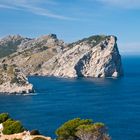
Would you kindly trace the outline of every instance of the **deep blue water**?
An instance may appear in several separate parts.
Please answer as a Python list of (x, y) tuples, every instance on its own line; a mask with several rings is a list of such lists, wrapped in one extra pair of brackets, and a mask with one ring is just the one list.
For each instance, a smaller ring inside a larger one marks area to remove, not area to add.
[(0, 112), (9, 112), (13, 118), (21, 120), (26, 128), (33, 129), (39, 129), (43, 134), (55, 137), (54, 132), (62, 123), (70, 119), (77, 117), (86, 118), (90, 118), (94, 120), (104, 122), (108, 126), (108, 130), (113, 140), (140, 140), (140, 57), (123, 57), (124, 77), (117, 79), (69, 79), (65, 79), (50, 77), (30, 77), (30, 81), (33, 83), (37, 93), (39, 93), (35, 96), (21, 96), (9, 95), (11, 96), (4, 95), (0, 95)]

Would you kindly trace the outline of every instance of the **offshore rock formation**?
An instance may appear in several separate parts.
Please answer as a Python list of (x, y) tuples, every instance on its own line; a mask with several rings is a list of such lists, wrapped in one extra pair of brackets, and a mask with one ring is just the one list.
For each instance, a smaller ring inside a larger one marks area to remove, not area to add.
[[(123, 73), (121, 61), (121, 57), (118, 50), (117, 43), (116, 44), (117, 38), (114, 36), (99, 36), (99, 35), (88, 37), (90, 38), (85, 38), (76, 42), (69, 44), (64, 43), (61, 39), (60, 41), (54, 33), (49, 35), (42, 36), (34, 39), (25, 38), (18, 35), (5, 37), (5, 38), (0, 40), (0, 74), (1, 78), (0, 85), (0, 92), (5, 92), (12, 93), (17, 92), (26, 93), (34, 91), (32, 85), (28, 83), (26, 76), (33, 75), (57, 76), (62, 77), (118, 77), (123, 75)], [(13, 75), (8, 74), (8, 69), (13, 69)], [(15, 80), (15, 83), (11, 82)]]

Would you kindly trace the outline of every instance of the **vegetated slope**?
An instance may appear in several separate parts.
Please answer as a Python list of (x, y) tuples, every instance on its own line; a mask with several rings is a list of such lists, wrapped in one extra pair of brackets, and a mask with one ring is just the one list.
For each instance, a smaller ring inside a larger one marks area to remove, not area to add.
[(62, 41), (57, 39), (56, 35), (52, 34), (50, 35), (42, 36), (38, 38), (34, 39), (31, 39), (25, 42), (18, 45), (17, 48), (18, 48), (17, 51), (9, 56), (2, 59), (1, 60), (1, 64), (2, 62), (8, 64), (13, 64), (21, 68), (23, 68), (22, 69), (26, 75), (32, 75), (36, 73), (43, 63), (47, 61), (51, 58), (58, 53), (61, 53), (64, 49), (65, 47), (65, 43)]
[(1, 39), (0, 42), (0, 58), (7, 56), (8, 56), (13, 53), (17, 51), (18, 49), (18, 45), (26, 41), (30, 40), (30, 39), (22, 37), (18, 35), (12, 35), (14, 36), (10, 35), (6, 37)]

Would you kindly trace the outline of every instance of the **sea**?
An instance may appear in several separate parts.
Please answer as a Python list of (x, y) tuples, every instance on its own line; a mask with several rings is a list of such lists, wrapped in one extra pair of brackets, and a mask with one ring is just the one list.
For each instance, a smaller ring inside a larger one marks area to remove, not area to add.
[(43, 134), (47, 136), (56, 137), (55, 132), (58, 127), (65, 122), (71, 119), (77, 118), (86, 119), (93, 119), (94, 122), (103, 122), (107, 126), (109, 135), (111, 136), (112, 140), (140, 140), (140, 56), (122, 56), (122, 60), (124, 72), (124, 76), (120, 78), (75, 78), (71, 79), (51, 77), (29, 77), (29, 80), (34, 86), (36, 93), (34, 94), (24, 96), (22, 95), (0, 95), (0, 113), (4, 112), (8, 112), (13, 119), (19, 120), (23, 123), (24, 127), (30, 130), (37, 129)]

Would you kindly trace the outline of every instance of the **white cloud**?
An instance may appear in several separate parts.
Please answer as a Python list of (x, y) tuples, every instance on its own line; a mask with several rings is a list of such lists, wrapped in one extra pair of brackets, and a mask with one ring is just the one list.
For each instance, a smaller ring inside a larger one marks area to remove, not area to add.
[(140, 0), (95, 0), (102, 3), (108, 5), (114, 6), (122, 8), (135, 9), (139, 9), (140, 7)]
[(0, 10), (1, 8), (8, 9), (18, 10), (18, 8), (11, 6), (0, 4)]
[(67, 17), (62, 15), (56, 14), (49, 10), (45, 8), (42, 8), (42, 5), (57, 5), (57, 3), (52, 0), (29, 0), (31, 1), (27, 0), (1, 0), (0, 3), (1, 1), (0, 5), (0, 9), (2, 8), (6, 9), (17, 10), (22, 10), (30, 12), (34, 13), (33, 14), (45, 16), (58, 19), (67, 20), (76, 20), (73, 18)]

